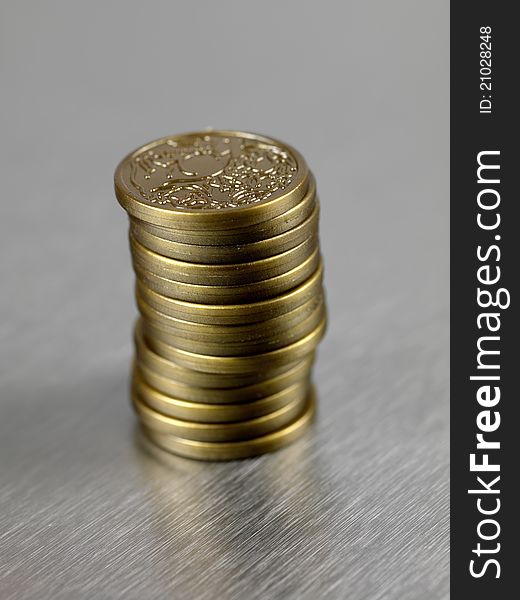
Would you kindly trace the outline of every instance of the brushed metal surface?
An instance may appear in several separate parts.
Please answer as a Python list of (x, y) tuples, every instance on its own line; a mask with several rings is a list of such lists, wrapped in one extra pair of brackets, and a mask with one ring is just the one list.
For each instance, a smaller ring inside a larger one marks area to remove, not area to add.
[[(448, 3), (399, 2), (279, 3), (274, 12), (226, 1), (191, 5), (120, 3), (5, 3), (1, 8), (2, 144), (2, 205), (0, 223), (0, 599), (39, 599), (277, 599), (430, 600), (448, 598)], [(315, 377), (319, 393), (319, 415), (313, 430), (291, 448), (253, 460), (226, 464), (204, 464), (152, 453), (137, 434), (128, 396), (132, 322), (135, 315), (125, 217), (112, 196), (112, 172), (123, 151), (155, 136), (201, 127), (201, 121), (273, 134), (300, 148), (315, 173), (322, 204), (321, 229), (330, 316), (329, 332), (320, 348)], [(172, 80), (167, 68), (178, 47), (184, 52)]]

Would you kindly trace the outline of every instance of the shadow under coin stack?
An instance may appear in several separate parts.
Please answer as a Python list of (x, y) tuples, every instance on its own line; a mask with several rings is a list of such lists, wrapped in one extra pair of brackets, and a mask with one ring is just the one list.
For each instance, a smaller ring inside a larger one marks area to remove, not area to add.
[(130, 216), (130, 245), (136, 280), (136, 297), (140, 315), (135, 330), (136, 355), (132, 381), (132, 400), (146, 436), (164, 449), (187, 457), (211, 460), (243, 458), (278, 449), (296, 439), (312, 421), (315, 399), (310, 379), (314, 353), (326, 327), (326, 311), (322, 283), (323, 270), (318, 241), (319, 208), (314, 180), (300, 154), (285, 144), (257, 135), (231, 131), (210, 131), (162, 138), (134, 151), (121, 162), (115, 173), (116, 196)]

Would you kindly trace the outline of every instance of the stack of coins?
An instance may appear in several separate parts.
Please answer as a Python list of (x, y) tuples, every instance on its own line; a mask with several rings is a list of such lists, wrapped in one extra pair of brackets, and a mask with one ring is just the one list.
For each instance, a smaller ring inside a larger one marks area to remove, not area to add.
[(136, 276), (136, 298), (140, 316), (135, 329), (136, 354), (132, 379), (132, 401), (146, 435), (162, 448), (187, 457), (212, 460), (243, 458), (277, 449), (297, 438), (311, 423), (315, 402), (310, 376), (316, 347), (325, 332), (326, 320), (318, 230), (319, 207), (314, 180), (299, 152), (271, 138), (234, 131), (209, 131), (168, 137), (146, 144), (123, 159), (115, 173), (116, 196), (129, 215), (131, 255)]

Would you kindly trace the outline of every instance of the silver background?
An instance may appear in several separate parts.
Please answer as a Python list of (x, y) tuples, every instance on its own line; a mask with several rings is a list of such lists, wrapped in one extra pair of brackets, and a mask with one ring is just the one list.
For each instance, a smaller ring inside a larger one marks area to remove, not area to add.
[[(1, 178), (0, 571), (1, 599), (272, 599), (436, 599), (448, 596), (448, 2), (361, 0), (346, 2), (11, 2), (1, 5)], [(127, 395), (134, 309), (125, 215), (112, 196), (112, 172), (118, 161), (128, 150), (155, 137), (209, 126), (244, 129), (275, 135), (301, 149), (317, 176), (322, 205), (321, 230), (331, 324), (316, 369), (321, 411), (313, 432), (289, 449), (256, 460), (226, 464), (206, 464), (150, 455), (137, 438)]]

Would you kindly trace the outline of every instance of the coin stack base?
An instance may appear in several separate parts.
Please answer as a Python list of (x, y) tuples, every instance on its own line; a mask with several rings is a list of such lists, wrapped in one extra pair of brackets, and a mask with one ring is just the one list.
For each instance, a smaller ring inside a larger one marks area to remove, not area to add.
[(314, 179), (300, 154), (283, 143), (257, 135), (231, 131), (212, 131), (161, 138), (131, 153), (119, 164), (114, 178), (117, 199), (130, 216), (130, 247), (136, 279), (136, 301), (140, 315), (134, 331), (135, 351), (131, 390), (132, 402), (146, 437), (162, 449), (185, 457), (204, 460), (226, 460), (241, 459), (276, 450), (296, 440), (307, 430), (315, 414), (316, 394), (310, 378), (316, 349), (326, 329), (326, 308), (322, 285), (323, 271), (318, 238), (319, 206)]

